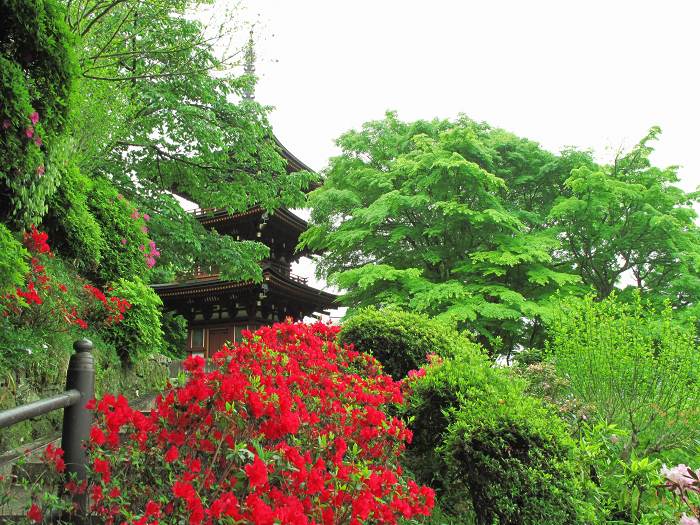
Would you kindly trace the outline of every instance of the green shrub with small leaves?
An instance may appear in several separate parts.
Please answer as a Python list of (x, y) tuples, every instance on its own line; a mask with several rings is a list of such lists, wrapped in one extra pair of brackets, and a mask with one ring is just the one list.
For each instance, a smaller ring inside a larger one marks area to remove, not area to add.
[(502, 524), (523, 525), (590, 523), (593, 518), (592, 508), (585, 502), (575, 456), (575, 445), (562, 421), (539, 400), (524, 394), (525, 384), (506, 370), (492, 367), (487, 357), (474, 349), (467, 349), (451, 359), (429, 365), (425, 376), (410, 380), (413, 389), (406, 415), (412, 419), (413, 441), (407, 451), (408, 466), (420, 480), (436, 488), (442, 508), (452, 515), (473, 515), (475, 523), (482, 525)]
[(446, 323), (421, 315), (392, 308), (378, 309), (370, 307), (356, 311), (344, 322), (340, 335), (340, 342), (346, 344), (353, 344), (356, 350), (374, 355), (382, 364), (385, 371), (395, 379), (401, 379), (411, 370), (416, 370), (427, 362), (426, 355), (433, 354), (443, 357), (452, 357), (459, 348), (474, 344)]
[(23, 246), (2, 223), (0, 226), (0, 295), (12, 292), (18, 287), (24, 284), (24, 278), (29, 269), (27, 262), (29, 254)]
[(90, 211), (99, 225), (103, 241), (101, 262), (93, 275), (87, 274), (97, 282), (104, 283), (122, 278), (127, 279), (145, 279), (148, 271), (145, 254), (149, 248), (150, 241), (147, 224), (142, 215), (128, 200), (121, 196), (112, 184), (107, 180), (99, 178), (93, 180), (92, 187), (87, 197), (87, 203)]
[(112, 326), (105, 337), (114, 344), (120, 357), (124, 362), (133, 364), (150, 355), (162, 353), (166, 347), (161, 322), (161, 315), (162, 301), (150, 287), (138, 278), (128, 279), (120, 279), (112, 283), (112, 294), (127, 300), (132, 305), (121, 322)]

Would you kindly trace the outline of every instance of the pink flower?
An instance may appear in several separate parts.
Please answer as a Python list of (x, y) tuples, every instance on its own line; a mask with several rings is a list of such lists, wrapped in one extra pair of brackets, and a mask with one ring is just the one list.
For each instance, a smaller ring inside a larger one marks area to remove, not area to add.
[(43, 143), (43, 142), (40, 136), (37, 135), (34, 139), (35, 144), (39, 147), (41, 147)]
[(144, 233), (148, 233), (148, 228), (146, 226), (142, 226), (144, 227), (141, 227), (141, 231)]
[(682, 516), (680, 519), (679, 524), (682, 525), (700, 525), (700, 521), (695, 517), (691, 516), (687, 516), (684, 512)]
[(145, 246), (144, 245), (140, 245), (139, 248), (140, 251), (144, 251), (145, 250)]
[(31, 127), (26, 128), (25, 130), (25, 134), (27, 138), (32, 138), (34, 134), (34, 128), (30, 126)]
[(148, 268), (152, 268), (156, 263), (156, 261), (154, 257), (149, 256), (146, 260), (146, 265), (147, 263)]
[(692, 485), (695, 480), (689, 475), (689, 467), (684, 464), (680, 464), (670, 469), (663, 464), (660, 472), (668, 481), (682, 489), (686, 488)]
[(35, 125), (38, 123), (39, 119), (39, 113), (35, 111), (32, 113), (31, 113), (29, 117), (33, 125)]
[(124, 245), (128, 244), (127, 243), (127, 239), (126, 238), (122, 238), (121, 240), (121, 244)]
[(9, 119), (4, 119), (2, 125), (3, 129), (8, 129), (11, 125), (11, 123)]
[(133, 210), (135, 211), (131, 214), (131, 218), (135, 220), (138, 219), (139, 219), (140, 216), (138, 211), (137, 210)]
[(39, 176), (43, 176), (45, 172), (45, 168), (44, 165), (39, 165), (36, 170), (36, 172)]
[(148, 214), (143, 214), (143, 218), (145, 221), (149, 221), (150, 219), (150, 215)]

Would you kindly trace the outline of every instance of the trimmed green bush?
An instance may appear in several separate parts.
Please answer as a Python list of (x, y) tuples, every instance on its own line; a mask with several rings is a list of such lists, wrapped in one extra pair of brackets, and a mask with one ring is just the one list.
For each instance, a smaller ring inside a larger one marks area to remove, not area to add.
[(344, 322), (340, 335), (340, 343), (345, 344), (353, 344), (357, 351), (370, 353), (382, 363), (385, 371), (395, 379), (401, 379), (410, 371), (422, 367), (427, 361), (427, 354), (435, 354), (441, 357), (451, 357), (459, 347), (474, 346), (471, 342), (446, 323), (422, 315), (391, 308), (383, 309), (365, 308), (357, 311)]
[(468, 348), (452, 358), (428, 367), (426, 375), (412, 381), (413, 389), (406, 415), (413, 420), (414, 439), (407, 451), (408, 466), (421, 481), (431, 484), (438, 492), (441, 506), (452, 515), (473, 516), (475, 523), (482, 525), (527, 525), (584, 523), (590, 517), (588, 507), (582, 500), (574, 457), (575, 446), (562, 421), (538, 400), (524, 394), (524, 384), (506, 370), (492, 367), (486, 355)]

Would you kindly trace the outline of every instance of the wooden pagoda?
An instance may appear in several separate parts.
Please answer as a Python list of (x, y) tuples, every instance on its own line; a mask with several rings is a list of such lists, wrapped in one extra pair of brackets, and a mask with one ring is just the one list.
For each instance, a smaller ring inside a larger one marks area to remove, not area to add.
[[(264, 243), (270, 250), (269, 258), (262, 262), (262, 283), (222, 280), (216, 268), (197, 269), (192, 277), (172, 283), (151, 285), (168, 309), (185, 317), (188, 322), (187, 351), (208, 357), (228, 341), (240, 342), (242, 329), (252, 329), (288, 318), (300, 320), (333, 307), (336, 296), (309, 286), (307, 280), (291, 273), (291, 264), (307, 253), (295, 251), (299, 236), (307, 227), (307, 223), (286, 208), (280, 208), (268, 214), (261, 208), (255, 207), (244, 212), (231, 214), (223, 210), (194, 210), (194, 214), (204, 227), (214, 229), (219, 233), (233, 236), (238, 240), (254, 240)], [(282, 154), (287, 161), (287, 171), (311, 170), (280, 144)]]

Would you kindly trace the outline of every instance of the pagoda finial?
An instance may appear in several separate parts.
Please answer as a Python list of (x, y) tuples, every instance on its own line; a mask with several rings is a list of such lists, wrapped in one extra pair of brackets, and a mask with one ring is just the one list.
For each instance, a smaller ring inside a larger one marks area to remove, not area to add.
[[(249, 37), (245, 54), (245, 63), (244, 70), (245, 74), (253, 76), (255, 73), (255, 63), (256, 57), (254, 47), (254, 26), (252, 26), (250, 30)], [(254, 87), (244, 89), (243, 98), (249, 100), (254, 100)]]

